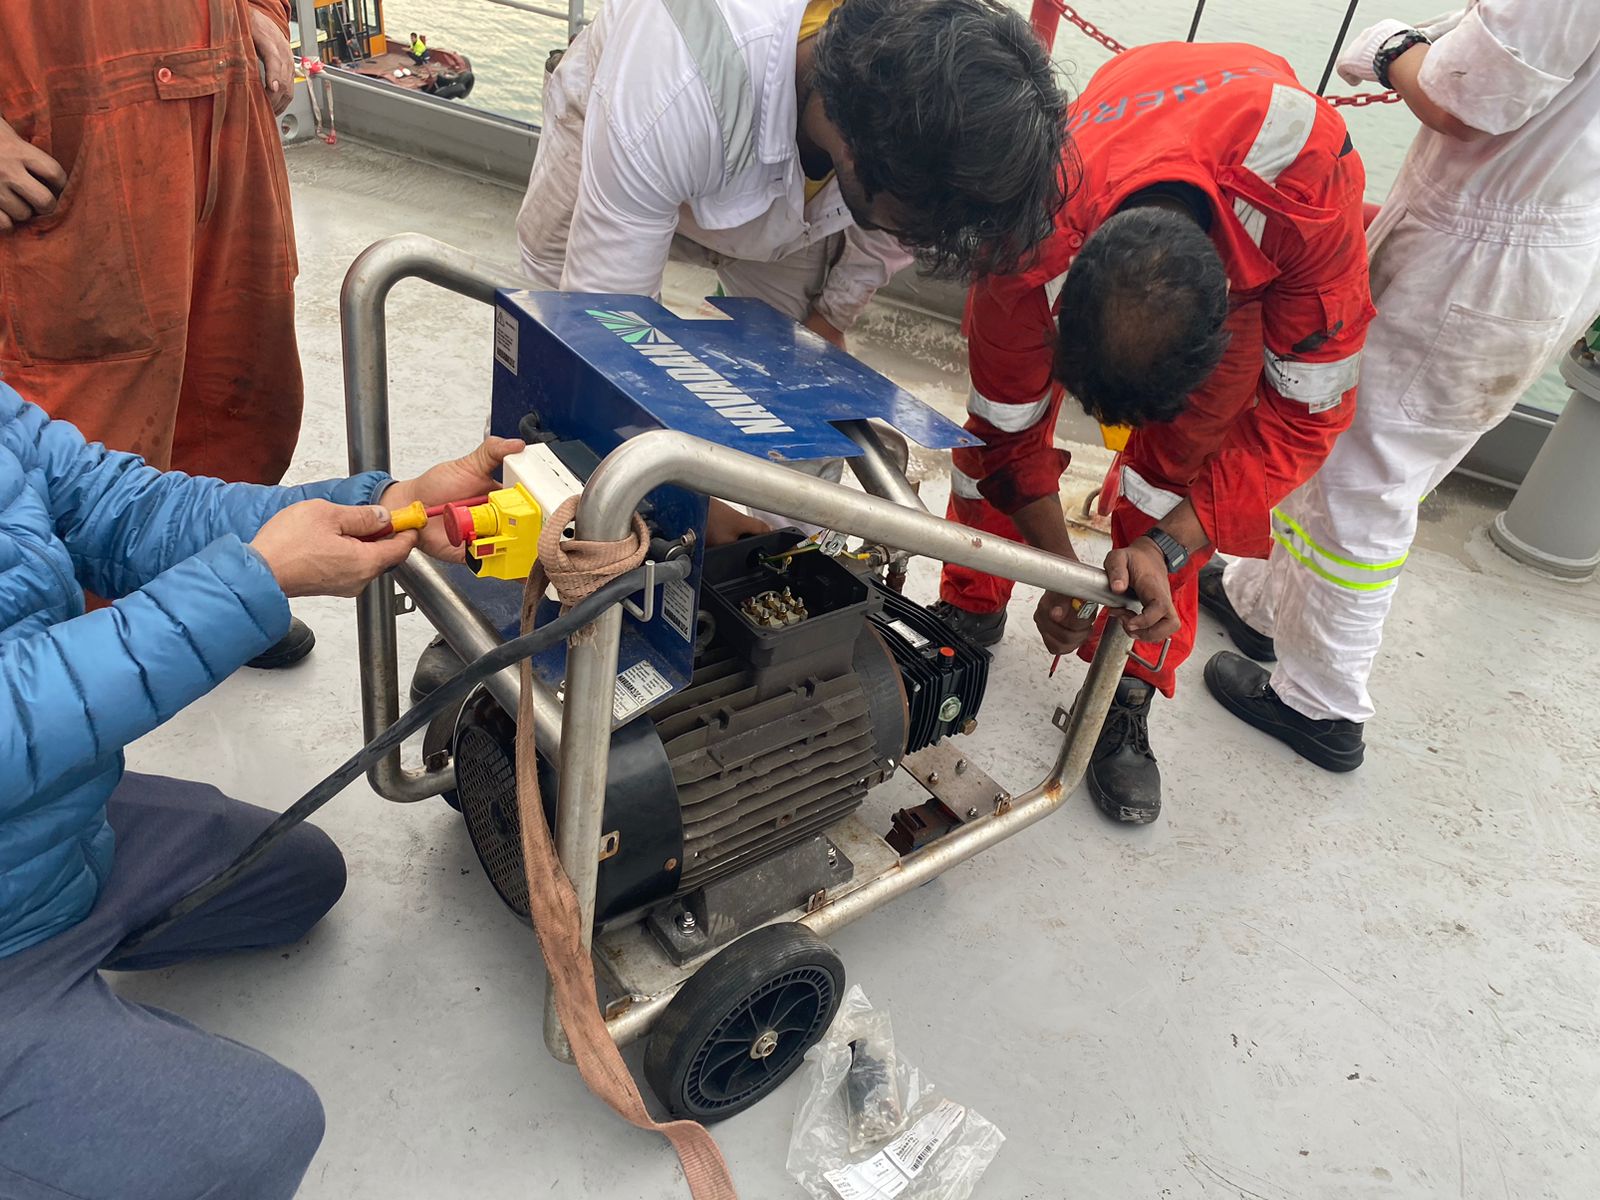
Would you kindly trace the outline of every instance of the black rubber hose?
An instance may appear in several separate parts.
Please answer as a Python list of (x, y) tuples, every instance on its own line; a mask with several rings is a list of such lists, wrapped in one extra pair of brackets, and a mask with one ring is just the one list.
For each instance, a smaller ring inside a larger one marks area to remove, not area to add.
[[(310, 790), (272, 822), (232, 863), (129, 935), (114, 949), (112, 958), (135, 951), (234, 884), (289, 830), (301, 823), (438, 714), (462, 702), (479, 683), (507, 667), (538, 654), (599, 617), (604, 611), (643, 587), (647, 568), (642, 565), (608, 582), (565, 613), (531, 633), (508, 640), (467, 665), (462, 672), (402, 714), (398, 720)], [(657, 583), (687, 577), (693, 561), (688, 556), (654, 566)]]
[(1350, 1), (1317, 89), (1317, 95), (1324, 96), (1338, 59), (1359, 4), (1359, 0)]

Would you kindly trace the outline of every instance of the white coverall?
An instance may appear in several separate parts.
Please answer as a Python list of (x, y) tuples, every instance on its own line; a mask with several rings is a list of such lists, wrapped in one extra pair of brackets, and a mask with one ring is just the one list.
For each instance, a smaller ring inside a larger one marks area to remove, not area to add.
[(797, 146), (796, 40), (807, 0), (606, 0), (595, 20), (572, 43), (545, 87), (542, 139), (517, 224), (525, 269), (537, 289), (658, 295), (675, 232), (702, 247), (728, 293), (759, 298), (798, 321), (814, 310), (838, 329), (849, 330), (875, 292), (912, 259), (892, 236), (857, 229), (833, 179), (808, 204)]
[(1223, 577), (1226, 594), (1246, 623), (1275, 639), (1278, 658), (1271, 685), (1282, 701), (1309, 718), (1366, 721), (1375, 714), (1367, 683), (1396, 586), (1416, 531), (1419, 504), (1463, 458), (1480, 436), (1502, 420), (1551, 359), (1588, 325), (1600, 307), (1600, 7), (1595, 0), (1477, 0), (1428, 52), (1419, 83), (1430, 98), (1469, 126), (1495, 136), (1471, 144), (1423, 128), (1370, 232), (1372, 288), (1379, 315), (1369, 330), (1355, 418), (1317, 474), (1274, 511), (1271, 560), (1234, 560)]

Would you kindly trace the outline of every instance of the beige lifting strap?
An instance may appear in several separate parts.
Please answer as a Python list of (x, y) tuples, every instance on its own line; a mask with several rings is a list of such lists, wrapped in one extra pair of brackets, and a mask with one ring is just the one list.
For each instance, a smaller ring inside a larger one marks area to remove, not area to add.
[[(738, 1200), (726, 1162), (710, 1133), (699, 1123), (683, 1120), (660, 1123), (651, 1117), (600, 1012), (591, 954), (582, 942), (577, 895), (555, 852), (538, 787), (531, 694), (532, 670), (530, 659), (520, 663), (521, 685), (517, 729), (516, 760), (518, 806), (530, 911), (554, 992), (556, 1008), (580, 1074), (591, 1091), (636, 1128), (662, 1133), (675, 1149), (694, 1200)], [(574, 496), (548, 517), (540, 538), (539, 556), (524, 589), (521, 626), (524, 635), (535, 628), (537, 608), (548, 581), (554, 582), (564, 609), (587, 596), (604, 583), (643, 563), (649, 535), (637, 514), (633, 535), (619, 542), (562, 542), (561, 534), (575, 514), (577, 500)], [(594, 636), (590, 626), (572, 635), (573, 643)]]

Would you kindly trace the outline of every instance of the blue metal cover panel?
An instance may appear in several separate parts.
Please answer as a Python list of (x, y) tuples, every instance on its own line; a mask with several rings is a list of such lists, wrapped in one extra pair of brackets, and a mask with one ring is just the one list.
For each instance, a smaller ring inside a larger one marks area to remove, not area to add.
[(841, 419), (880, 418), (925, 448), (943, 449), (980, 444), (978, 439), (867, 366), (759, 301), (722, 297), (713, 302), (730, 320), (677, 318), (655, 302), (640, 297), (526, 292), (502, 293), (501, 307), (517, 324), (524, 343), (536, 326), (535, 340), (588, 369), (564, 374), (567, 391), (543, 388), (542, 402), (559, 406), (589, 405), (605, 391), (604, 407), (618, 418), (613, 427), (623, 436), (648, 428), (669, 428), (761, 456), (794, 460), (855, 456), (858, 447), (830, 424)]
[[(563, 440), (582, 442), (601, 458), (636, 433), (669, 428), (769, 459), (792, 461), (856, 455), (859, 448), (831, 424), (835, 421), (878, 417), (926, 448), (978, 445), (978, 439), (857, 360), (757, 300), (719, 298), (714, 303), (729, 319), (681, 319), (641, 296), (500, 292), (496, 313), (491, 431), (514, 438), (524, 417), (535, 412), (543, 429)], [(660, 535), (671, 539), (695, 531), (694, 568), (686, 584), (658, 587), (655, 618), (647, 623), (625, 616), (620, 652), (616, 718), (624, 722), (685, 686), (692, 674), (707, 500), (700, 492), (665, 486), (647, 497), (647, 517)], [(507, 636), (520, 608), (521, 584), (461, 579), (463, 595)], [(564, 679), (564, 645), (536, 658), (535, 671), (553, 688)]]

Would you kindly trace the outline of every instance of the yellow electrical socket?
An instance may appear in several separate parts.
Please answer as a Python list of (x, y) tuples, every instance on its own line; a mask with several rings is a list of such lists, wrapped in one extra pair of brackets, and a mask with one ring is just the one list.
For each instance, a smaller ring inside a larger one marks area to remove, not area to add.
[(525, 579), (530, 573), (538, 555), (538, 543), (543, 525), (543, 511), (529, 491), (521, 483), (513, 487), (488, 493), (487, 503), (470, 508), (474, 537), (468, 546), (469, 564), (478, 575), (508, 580)]

